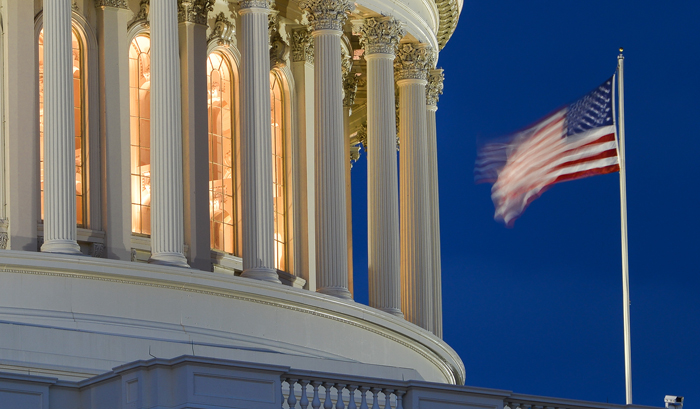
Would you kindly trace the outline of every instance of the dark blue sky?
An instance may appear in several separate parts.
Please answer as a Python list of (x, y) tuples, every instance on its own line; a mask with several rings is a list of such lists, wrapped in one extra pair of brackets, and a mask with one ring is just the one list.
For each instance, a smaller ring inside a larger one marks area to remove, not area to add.
[[(489, 185), (474, 185), (472, 176), (477, 137), (499, 136), (520, 129), (559, 107), (586, 94), (614, 73), (618, 47), (625, 47), (625, 68), (633, 392), (635, 404), (662, 406), (665, 394), (686, 396), (687, 405), (697, 406), (700, 395), (700, 266), (698, 206), (700, 134), (697, 126), (700, 89), (700, 1), (534, 1), (466, 0), (456, 32), (440, 55), (439, 65), (445, 69), (445, 92), (438, 105), (438, 134), (445, 340), (459, 353), (466, 367), (468, 385), (506, 389), (521, 393), (618, 403), (625, 402), (620, 245), (619, 180), (618, 173), (558, 184), (533, 203), (511, 230), (494, 221)], [(366, 162), (364, 156), (353, 168), (354, 255), (356, 300), (367, 303), (366, 265)]]

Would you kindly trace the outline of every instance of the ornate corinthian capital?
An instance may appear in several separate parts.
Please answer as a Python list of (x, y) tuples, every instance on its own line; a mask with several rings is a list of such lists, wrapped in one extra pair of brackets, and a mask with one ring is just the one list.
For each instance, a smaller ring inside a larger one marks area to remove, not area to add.
[(432, 47), (422, 43), (405, 43), (398, 46), (394, 63), (395, 72), (397, 80), (406, 79), (416, 79), (427, 80), (428, 70), (432, 69), (435, 63), (435, 58)]
[(427, 80), (426, 91), (426, 104), (429, 106), (436, 106), (439, 100), (439, 96), (443, 93), (444, 69), (434, 69), (429, 72)]
[(95, 0), (95, 6), (98, 7), (110, 7), (115, 8), (128, 9), (128, 6), (126, 0)]
[(321, 30), (328, 29), (340, 31), (348, 17), (348, 13), (354, 9), (353, 3), (348, 0), (302, 0), (298, 6), (305, 11), (309, 24), (313, 30)]
[(208, 13), (209, 11), (213, 10), (214, 0), (178, 0), (178, 20), (180, 23), (185, 22), (189, 22), (203, 25), (207, 25)]
[(401, 38), (406, 34), (400, 22), (390, 16), (387, 17), (371, 18), (365, 19), (360, 31), (360, 41), (365, 51), (365, 55), (378, 53), (389, 54), (394, 54)]
[(271, 1), (267, 0), (240, 0), (238, 4), (239, 4), (239, 9), (241, 10), (253, 8), (270, 9), (270, 5)]
[(292, 30), (291, 39), (291, 53), (292, 61), (295, 62), (305, 61), (312, 64), (314, 63), (314, 49), (312, 36), (306, 28)]

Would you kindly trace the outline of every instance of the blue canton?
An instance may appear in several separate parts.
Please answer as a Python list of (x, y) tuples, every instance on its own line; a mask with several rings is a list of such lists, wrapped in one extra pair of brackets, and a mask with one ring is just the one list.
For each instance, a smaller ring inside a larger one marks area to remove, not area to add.
[(567, 131), (566, 136), (569, 136), (584, 132), (599, 127), (613, 125), (612, 98), (612, 88), (613, 78), (610, 78), (596, 89), (577, 101), (569, 105), (566, 117), (566, 127)]

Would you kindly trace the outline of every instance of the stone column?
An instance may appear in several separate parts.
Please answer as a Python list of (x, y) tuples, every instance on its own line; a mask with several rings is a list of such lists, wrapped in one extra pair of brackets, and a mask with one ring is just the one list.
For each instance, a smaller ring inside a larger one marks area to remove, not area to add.
[(315, 238), (315, 218), (314, 199), (315, 195), (314, 176), (314, 135), (313, 131), (314, 117), (314, 92), (313, 87), (314, 69), (313, 62), (314, 58), (313, 39), (307, 28), (303, 27), (291, 31), (291, 69), (294, 79), (295, 91), (296, 121), (299, 150), (298, 170), (300, 182), (298, 188), (300, 199), (298, 205), (301, 209), (298, 230), (296, 230), (303, 239), (298, 241), (296, 247), (299, 255), (295, 262), (296, 274), (300, 274), (307, 282), (307, 290), (316, 291)]
[(81, 254), (77, 242), (75, 182), (75, 131), (73, 105), (74, 98), (73, 85), (73, 66), (71, 16), (71, 4), (63, 0), (45, 0), (44, 5), (44, 134), (44, 158), (45, 180), (44, 199), (45, 203), (43, 252), (74, 254)]
[(401, 275), (399, 233), (399, 215), (396, 140), (396, 120), (393, 64), (396, 48), (401, 38), (405, 33), (398, 21), (391, 17), (366, 19), (361, 29), (361, 42), (365, 50), (365, 58), (367, 62), (367, 143), (370, 148), (367, 152), (368, 218), (368, 262), (369, 284), (369, 305), (397, 316), (403, 317), (401, 310)]
[(6, 99), (4, 117), (6, 151), (5, 176), (7, 182), (6, 193), (6, 216), (9, 221), (9, 242), (7, 247), (12, 250), (37, 251), (37, 222), (40, 218), (40, 195), (38, 117), (37, 109), (39, 92), (35, 68), (37, 64), (36, 41), (34, 29), (34, 2), (24, 1), (3, 2), (3, 33), (4, 71), (2, 88)]
[(433, 277), (433, 333), (442, 339), (442, 308), (441, 263), (439, 201), (436, 130), (436, 114), (439, 95), (442, 94), (444, 77), (442, 69), (430, 70), (426, 87), (427, 125), (427, 145), (428, 173), (431, 241), (431, 265)]
[(399, 100), (400, 178), (400, 214), (401, 248), (402, 310), (407, 320), (428, 330), (433, 331), (433, 305), (430, 219), (427, 152), (426, 96), (425, 90), (428, 69), (432, 68), (434, 58), (432, 49), (424, 44), (414, 43), (404, 43), (399, 46), (395, 63), (397, 83), (399, 90)]
[(317, 291), (341, 298), (350, 299), (352, 294), (348, 291), (348, 276), (346, 210), (344, 159), (345, 159), (345, 142), (343, 134), (341, 62), (341, 42), (342, 28), (352, 7), (349, 0), (305, 0), (300, 3), (300, 8), (306, 11), (309, 23), (313, 31), (315, 60), (314, 84), (315, 92), (315, 176), (316, 194), (315, 198), (316, 216), (316, 262), (318, 279)]
[(342, 58), (343, 88), (343, 128), (345, 152), (345, 178), (346, 212), (347, 243), (348, 261), (348, 288), (350, 293), (354, 295), (353, 282), (354, 281), (353, 272), (354, 268), (353, 263), (352, 213), (352, 190), (351, 167), (350, 120), (357, 90), (357, 78), (352, 70), (352, 60), (350, 56), (343, 53)]
[(243, 0), (239, 2), (241, 27), (239, 48), (241, 53), (240, 86), (241, 172), (243, 271), (242, 276), (271, 282), (280, 283), (274, 264), (274, 213), (272, 199), (272, 163), (270, 93), (270, 64), (268, 26), (268, 15), (270, 11), (267, 0)]
[(207, 105), (207, 40), (206, 36), (208, 12), (212, 9), (213, 0), (179, 0), (179, 41), (182, 95), (183, 164), (184, 208), (184, 242), (188, 247), (188, 260), (191, 267), (206, 271), (211, 271), (210, 217), (208, 184), (209, 180), (208, 114)]
[(159, 264), (183, 267), (188, 267), (184, 252), (182, 146), (181, 98), (177, 19), (178, 8), (176, 2), (171, 0), (151, 0), (150, 5), (151, 45), (151, 174), (152, 192), (151, 207), (152, 213), (151, 224), (151, 245), (152, 253), (149, 262)]
[(125, 0), (116, 1), (96, 0), (95, 4), (97, 11), (97, 33), (99, 48), (100, 114), (100, 146), (104, 148), (101, 158), (104, 171), (104, 182), (102, 186), (103, 221), (107, 258), (131, 260), (131, 243), (132, 227), (130, 164), (129, 71), (127, 25), (133, 14), (128, 8)]

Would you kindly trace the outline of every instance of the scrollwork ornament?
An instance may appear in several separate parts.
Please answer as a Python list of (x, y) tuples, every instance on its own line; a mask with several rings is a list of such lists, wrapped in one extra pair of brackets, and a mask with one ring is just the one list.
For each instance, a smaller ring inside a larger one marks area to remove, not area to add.
[(343, 26), (348, 18), (348, 14), (353, 10), (354, 6), (349, 0), (301, 0), (299, 6), (305, 13), (310, 26), (314, 30), (334, 30), (341, 31)]
[(213, 10), (214, 0), (178, 0), (178, 22), (188, 22), (203, 25), (207, 25), (208, 13)]
[(140, 5), (139, 11), (134, 18), (129, 22), (128, 27), (130, 28), (137, 24), (143, 24), (146, 28), (150, 26), (148, 19), (149, 19), (150, 7), (150, 0), (141, 0)]
[(412, 79), (427, 80), (428, 70), (432, 69), (435, 63), (435, 58), (432, 47), (422, 43), (405, 43), (398, 46), (394, 63), (395, 72), (397, 80), (406, 79)]
[(343, 92), (344, 90), (343, 106), (347, 107), (351, 107), (355, 103), (355, 99), (358, 86), (357, 76), (352, 73), (350, 73), (344, 77), (343, 82)]
[(231, 44), (235, 35), (235, 27), (234, 23), (227, 18), (224, 12), (220, 12), (215, 18), (215, 22), (210, 35), (207, 41), (216, 41), (218, 45), (226, 46)]
[(439, 96), (443, 93), (444, 69), (434, 69), (429, 72), (427, 80), (426, 91), (426, 105), (431, 106), (436, 106), (439, 100)]
[(8, 232), (0, 232), (0, 249), (4, 249), (3, 250), (7, 249), (8, 242), (9, 238)]
[(400, 22), (390, 16), (385, 17), (371, 18), (366, 19), (360, 29), (360, 40), (361, 44), (365, 50), (365, 55), (378, 53), (389, 54), (394, 54), (401, 38), (405, 35), (405, 31)]
[(291, 57), (293, 62), (305, 61), (311, 64), (314, 64), (314, 55), (313, 38), (306, 28), (293, 30), (291, 34)]
[(95, 0), (95, 6), (99, 8), (102, 7), (108, 7), (124, 9), (128, 9), (127, 1), (125, 0)]
[(365, 151), (368, 152), (367, 137), (367, 122), (365, 119), (358, 130), (356, 135), (357, 143), (359, 143), (363, 145)]

